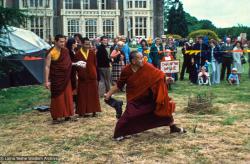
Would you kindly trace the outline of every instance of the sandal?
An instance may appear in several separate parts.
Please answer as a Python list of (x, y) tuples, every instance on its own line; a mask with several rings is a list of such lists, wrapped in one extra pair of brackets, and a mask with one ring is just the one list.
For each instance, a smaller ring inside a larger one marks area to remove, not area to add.
[(54, 119), (56, 120), (52, 120), (52, 124), (61, 124), (63, 122), (60, 120)]
[(187, 132), (184, 128), (180, 128), (175, 125), (171, 125), (170, 128), (170, 133), (186, 133)]
[(78, 118), (72, 117), (67, 117), (66, 116), (65, 121), (69, 121), (74, 122), (78, 121)]
[(92, 115), (92, 117), (97, 117), (97, 114), (94, 112)]
[(125, 137), (121, 136), (120, 137), (114, 138), (114, 140), (119, 142), (120, 141), (121, 141), (125, 139)]

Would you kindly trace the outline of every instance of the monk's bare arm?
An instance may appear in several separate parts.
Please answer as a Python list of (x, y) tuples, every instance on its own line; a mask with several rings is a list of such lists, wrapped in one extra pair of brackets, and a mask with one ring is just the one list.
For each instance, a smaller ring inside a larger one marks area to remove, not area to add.
[(45, 69), (44, 74), (45, 72), (44, 77), (45, 79), (44, 80), (45, 84), (44, 84), (47, 89), (49, 89), (50, 85), (49, 79), (49, 75), (51, 60), (51, 56), (49, 53), (47, 57), (46, 56), (45, 65)]
[(115, 83), (115, 86), (114, 86), (104, 95), (106, 100), (108, 100), (111, 96), (112, 94), (116, 93), (119, 89)]

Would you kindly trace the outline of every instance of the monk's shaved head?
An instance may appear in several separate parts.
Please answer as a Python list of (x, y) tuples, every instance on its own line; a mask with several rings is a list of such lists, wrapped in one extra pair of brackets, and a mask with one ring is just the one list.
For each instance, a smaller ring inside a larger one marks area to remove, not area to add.
[(143, 56), (140, 52), (136, 51), (132, 51), (130, 54), (129, 59), (131, 64), (138, 67), (142, 67), (143, 65)]

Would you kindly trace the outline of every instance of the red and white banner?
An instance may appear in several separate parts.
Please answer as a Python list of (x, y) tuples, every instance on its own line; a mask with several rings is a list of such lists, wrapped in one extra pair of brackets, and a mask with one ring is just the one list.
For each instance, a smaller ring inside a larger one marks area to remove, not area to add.
[(161, 71), (163, 71), (165, 73), (177, 73), (179, 72), (180, 64), (179, 60), (175, 60), (171, 61), (165, 61), (161, 62)]

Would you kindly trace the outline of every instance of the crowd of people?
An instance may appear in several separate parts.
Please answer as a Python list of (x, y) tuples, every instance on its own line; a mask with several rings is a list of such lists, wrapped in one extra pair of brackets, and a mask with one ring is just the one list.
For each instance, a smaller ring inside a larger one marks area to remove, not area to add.
[[(114, 138), (118, 140), (123, 139), (125, 136), (141, 132), (145, 130), (161, 126), (170, 126), (170, 133), (180, 133), (185, 132), (185, 129), (175, 126), (172, 114), (175, 109), (175, 104), (172, 98), (168, 97), (168, 91), (170, 84), (178, 80), (184, 80), (185, 73), (189, 73), (189, 79), (192, 84), (209, 84), (211, 78), (211, 84), (219, 84), (221, 80), (224, 80), (226, 71), (226, 78), (230, 84), (239, 84), (243, 70), (242, 66), (243, 62), (242, 43), (238, 41), (232, 44), (230, 38), (227, 38), (225, 44), (218, 44), (215, 40), (211, 39), (208, 44), (203, 43), (203, 38), (199, 36), (194, 44), (191, 40), (184, 43), (182, 50), (183, 58), (183, 62), (180, 74), (176, 73), (166, 74), (161, 71), (161, 61), (168, 61), (177, 60), (177, 48), (174, 41), (174, 38), (163, 35), (161, 37), (155, 38), (154, 42), (149, 44), (145, 39), (142, 39), (136, 51), (130, 49), (129, 45), (125, 36), (118, 37), (113, 40), (113, 45), (108, 48), (108, 37), (102, 36), (99, 44), (94, 43), (78, 34), (74, 34), (74, 38), (66, 38), (62, 35), (55, 36), (55, 44), (48, 52), (46, 59), (45, 72), (45, 87), (51, 90), (51, 115), (55, 124), (64, 121), (77, 121), (76, 114), (80, 117), (96, 117), (97, 112), (101, 112), (100, 97), (104, 96), (105, 102), (116, 109), (116, 116), (118, 120), (115, 130)], [(112, 95), (119, 90), (126, 93), (127, 103), (126, 109), (122, 115), (122, 108), (123, 102), (112, 98)], [(188, 50), (199, 50), (199, 52), (193, 54)], [(250, 47), (249, 41), (247, 46)]]
[[(197, 42), (193, 44), (192, 42), (186, 42), (182, 50), (184, 58), (183, 67), (182, 65), (181, 75), (180, 79), (182, 80), (184, 76), (185, 70), (189, 73), (189, 79), (193, 84), (197, 84), (197, 79), (198, 77), (198, 83), (200, 82), (199, 78), (201, 78), (200, 74), (206, 80), (211, 79), (211, 84), (220, 84), (220, 81), (225, 80), (225, 79), (231, 84), (239, 84), (239, 82), (235, 83), (231, 83), (229, 78), (232, 73), (237, 74), (239, 81), (240, 81), (243, 70), (243, 66), (246, 62), (244, 57), (243, 50), (250, 47), (250, 42), (249, 42), (243, 46), (241, 41), (236, 41), (233, 43), (231, 42), (231, 38), (226, 38), (226, 42), (222, 44), (213, 39), (210, 40), (208, 44), (203, 43), (203, 37), (197, 38)], [(186, 50), (199, 50), (201, 51), (197, 54), (190, 55)], [(207, 73), (202, 73), (205, 69)], [(225, 77), (225, 71), (226, 73), (226, 79)]]

